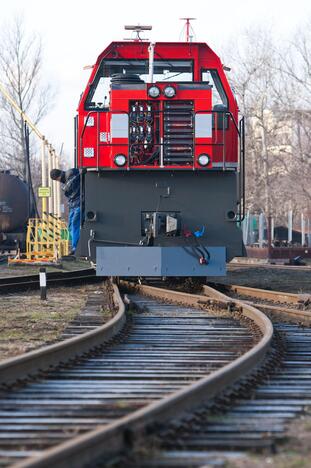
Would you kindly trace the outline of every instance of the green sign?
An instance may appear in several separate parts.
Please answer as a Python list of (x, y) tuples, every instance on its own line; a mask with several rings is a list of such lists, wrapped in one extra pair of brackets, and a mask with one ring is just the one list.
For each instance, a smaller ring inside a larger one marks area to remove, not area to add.
[(38, 188), (38, 195), (40, 198), (51, 197), (51, 188), (49, 187), (42, 187), (42, 186)]

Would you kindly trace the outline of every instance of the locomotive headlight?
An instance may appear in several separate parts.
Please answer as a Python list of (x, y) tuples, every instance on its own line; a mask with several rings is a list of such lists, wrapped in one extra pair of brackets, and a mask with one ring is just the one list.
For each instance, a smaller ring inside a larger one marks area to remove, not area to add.
[(148, 91), (148, 95), (152, 98), (156, 98), (159, 97), (160, 93), (160, 89), (157, 86), (153, 85), (155, 86), (151, 86)]
[(210, 156), (207, 154), (201, 154), (198, 158), (198, 162), (202, 167), (203, 165), (203, 167), (208, 165), (210, 161)]
[(173, 98), (176, 94), (176, 89), (172, 86), (167, 86), (164, 90), (164, 95), (168, 98)]
[(114, 159), (115, 164), (119, 167), (123, 167), (126, 163), (127, 160), (125, 155), (121, 154), (119, 154), (115, 156)]

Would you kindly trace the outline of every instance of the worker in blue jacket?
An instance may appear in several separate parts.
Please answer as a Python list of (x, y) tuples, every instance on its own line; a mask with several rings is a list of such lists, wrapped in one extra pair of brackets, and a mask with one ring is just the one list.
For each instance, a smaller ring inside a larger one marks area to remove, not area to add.
[(73, 168), (67, 171), (62, 171), (58, 169), (52, 169), (50, 173), (51, 179), (58, 181), (63, 184), (62, 189), (66, 198), (67, 198), (69, 210), (69, 217), (68, 228), (71, 235), (72, 243), (72, 250), (69, 255), (74, 255), (76, 250), (80, 235), (80, 219), (81, 215), (80, 200), (80, 174), (79, 169)]

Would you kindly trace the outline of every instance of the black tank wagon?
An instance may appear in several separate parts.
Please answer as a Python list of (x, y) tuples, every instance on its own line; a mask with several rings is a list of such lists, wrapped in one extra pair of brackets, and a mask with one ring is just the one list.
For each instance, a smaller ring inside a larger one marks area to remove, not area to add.
[(27, 183), (26, 183), (16, 175), (12, 175), (9, 171), (2, 171), (0, 174), (0, 251), (8, 251), (13, 250), (25, 243), (27, 222), (30, 214), (31, 209), (29, 205), (29, 189)]

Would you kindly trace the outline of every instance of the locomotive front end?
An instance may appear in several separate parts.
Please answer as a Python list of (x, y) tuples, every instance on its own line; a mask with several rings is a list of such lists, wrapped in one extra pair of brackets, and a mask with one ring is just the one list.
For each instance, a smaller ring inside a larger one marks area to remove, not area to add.
[(237, 105), (224, 73), (220, 60), (207, 45), (198, 43), (173, 43), (117, 42), (110, 45), (98, 59), (87, 87), (80, 101), (76, 123), (76, 163), (82, 170), (83, 215), (79, 253), (97, 263), (97, 274), (105, 276), (211, 276), (224, 275), (226, 261), (243, 253), (242, 234), (237, 224), (243, 216), (243, 160), (244, 153), (243, 134), (243, 120), (239, 125)]

